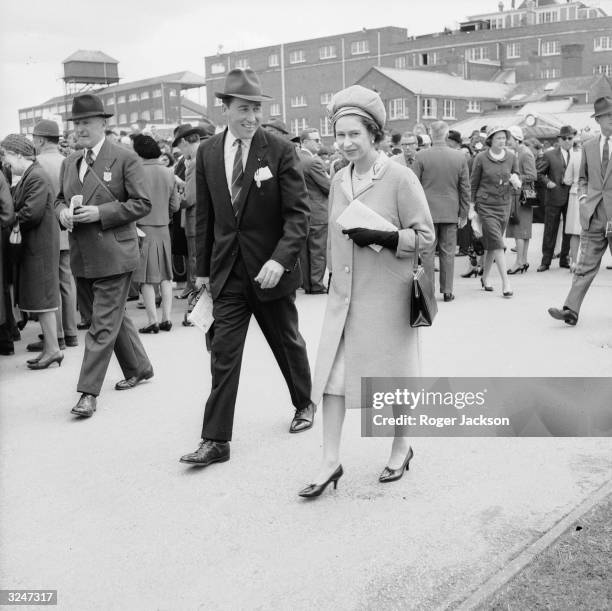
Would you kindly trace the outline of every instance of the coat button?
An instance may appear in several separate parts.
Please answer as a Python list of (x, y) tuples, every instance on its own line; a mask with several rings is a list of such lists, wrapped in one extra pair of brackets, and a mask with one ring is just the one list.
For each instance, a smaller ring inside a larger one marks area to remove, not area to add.
[(347, 266), (345, 266), (344, 269), (345, 272), (348, 273), (350, 272), (350, 268)]

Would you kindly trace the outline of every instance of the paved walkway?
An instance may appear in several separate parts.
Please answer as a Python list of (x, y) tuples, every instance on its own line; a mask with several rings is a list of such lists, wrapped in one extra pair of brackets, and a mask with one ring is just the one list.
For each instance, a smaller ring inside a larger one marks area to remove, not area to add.
[[(74, 391), (83, 348), (66, 349), (63, 367), (36, 372), (25, 369), (25, 345), (39, 331), (34, 323), (27, 326), (15, 357), (0, 357), (0, 588), (59, 589), (59, 610), (314, 609), (450, 609), (610, 479), (612, 456), (610, 439), (415, 439), (411, 471), (399, 482), (383, 486), (376, 481), (388, 455), (389, 439), (361, 439), (358, 412), (348, 413), (343, 448), (344, 475), (337, 488), (314, 502), (304, 502), (295, 495), (318, 467), (322, 426), (300, 436), (286, 433), (292, 413), (283, 380), (256, 324), (249, 331), (230, 462), (203, 470), (186, 468), (177, 458), (197, 445), (204, 399), (210, 386), (209, 362), (200, 330), (180, 327), (181, 305), (176, 301), (173, 332), (143, 338), (155, 367), (155, 378), (129, 392), (112, 390), (121, 373), (113, 361), (94, 418), (84, 421), (74, 420), (69, 412), (77, 397)], [(503, 299), (494, 275), (495, 293), (483, 293), (477, 280), (456, 280), (456, 302), (441, 304), (435, 327), (424, 331), (424, 374), (446, 376), (609, 376), (612, 371), (612, 271), (603, 269), (588, 295), (577, 327), (571, 328), (548, 317), (546, 307), (561, 305), (571, 279), (565, 269), (535, 274), (536, 256), (528, 273), (513, 280), (515, 298)], [(326, 296), (298, 296), (303, 331), (313, 362)], [(138, 324), (144, 323), (144, 313), (129, 305)], [(457, 259), (458, 274), (466, 259)]]

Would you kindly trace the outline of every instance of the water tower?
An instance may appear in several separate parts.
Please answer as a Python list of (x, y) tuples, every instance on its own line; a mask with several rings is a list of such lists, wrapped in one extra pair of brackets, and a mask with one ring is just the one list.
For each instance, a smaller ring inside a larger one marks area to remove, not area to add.
[(93, 91), (119, 82), (118, 69), (118, 61), (100, 51), (78, 50), (62, 62), (64, 66), (64, 73), (65, 95), (74, 95), (87, 91)]

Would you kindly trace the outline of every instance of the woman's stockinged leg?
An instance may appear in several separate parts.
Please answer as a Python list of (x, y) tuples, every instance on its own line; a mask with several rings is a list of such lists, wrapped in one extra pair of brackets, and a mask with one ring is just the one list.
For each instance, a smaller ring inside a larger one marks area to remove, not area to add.
[(312, 483), (321, 484), (327, 480), (340, 463), (339, 454), (343, 426), (346, 410), (344, 396), (324, 394), (323, 399), (322, 414), (323, 428), (323, 459), (319, 470)]

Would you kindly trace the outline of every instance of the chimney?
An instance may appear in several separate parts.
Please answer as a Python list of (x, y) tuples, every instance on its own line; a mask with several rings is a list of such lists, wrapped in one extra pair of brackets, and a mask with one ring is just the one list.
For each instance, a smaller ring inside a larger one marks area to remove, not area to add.
[(498, 4), (498, 8), (499, 12), (503, 12), (504, 10), (504, 5), (502, 1), (501, 0)]
[(583, 73), (583, 58), (584, 44), (567, 44), (561, 46), (562, 63), (561, 72), (562, 77), (565, 78), (581, 76)]
[(527, 25), (531, 26), (536, 24), (537, 20), (537, 16), (535, 10), (536, 3), (532, 0), (528, 0), (526, 4), (526, 19)]

